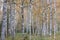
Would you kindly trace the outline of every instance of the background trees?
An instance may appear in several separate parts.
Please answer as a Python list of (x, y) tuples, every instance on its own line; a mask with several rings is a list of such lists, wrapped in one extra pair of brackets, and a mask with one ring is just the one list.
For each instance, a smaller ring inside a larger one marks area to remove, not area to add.
[[(37, 36), (39, 35), (41, 36), (41, 35), (45, 37), (47, 37), (47, 35), (49, 36), (50, 35), (50, 37), (52, 37), (52, 35), (54, 34), (54, 39), (58, 30), (57, 29), (58, 27), (55, 26), (57, 25), (57, 22), (55, 21), (60, 20), (56, 18), (57, 17), (56, 14), (57, 14), (56, 7), (58, 6), (56, 4), (57, 1), (54, 1), (54, 0), (36, 0), (36, 1), (35, 0), (7, 0), (7, 3), (6, 0), (4, 0), (4, 2), (1, 5), (3, 5), (1, 6), (1, 10), (3, 11), (3, 16), (2, 16), (2, 26), (1, 26), (2, 28), (1, 28), (1, 32), (3, 32), (2, 30), (4, 30), (4, 34), (8, 34), (11, 35), (14, 40), (14, 37), (17, 37), (15, 35), (17, 35), (18, 32), (20, 34), (21, 33), (25, 34), (25, 33), (29, 35), (31, 39), (30, 40), (32, 39), (32, 35)], [(4, 26), (6, 26), (6, 29), (4, 30), (3, 24)], [(5, 36), (5, 35), (3, 35), (3, 33), (1, 33), (2, 35)], [(2, 8), (2, 6), (4, 7)], [(5, 33), (5, 31), (7, 32)], [(2, 10), (3, 9), (3, 10)], [(2, 38), (3, 39), (3, 38)], [(4, 38), (5, 39), (5, 38)]]

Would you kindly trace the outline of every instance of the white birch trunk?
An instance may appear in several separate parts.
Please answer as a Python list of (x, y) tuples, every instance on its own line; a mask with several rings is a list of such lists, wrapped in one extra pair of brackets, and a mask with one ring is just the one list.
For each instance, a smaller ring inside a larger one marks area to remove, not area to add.
[(50, 37), (52, 34), (52, 0), (48, 0), (50, 1)]
[[(48, 27), (48, 11), (47, 14), (47, 34), (49, 34), (48, 29), (49, 25)], [(49, 0), (47, 0), (47, 6), (49, 4)], [(48, 9), (47, 8), (47, 10), (48, 10)]]
[(31, 26), (32, 20), (31, 22), (32, 18), (31, 16), (32, 14), (32, 3), (31, 5), (32, 0), (29, 0), (28, 12), (28, 25), (29, 29), (30, 39), (31, 40)]
[(33, 18), (33, 12), (32, 15), (32, 31), (34, 35), (34, 18), (33, 20), (34, 16)]
[(14, 40), (15, 35), (15, 31), (17, 24), (15, 16), (16, 15), (15, 6), (14, 2), (11, 1), (13, 0), (11, 0), (10, 5), (10, 15), (9, 20), (10, 28), (10, 32), (13, 40)]
[(56, 40), (56, 33), (58, 29), (57, 30), (56, 18), (56, 0), (54, 0), (54, 40)]
[(46, 33), (46, 24), (45, 20), (46, 22), (45, 17), (45, 9), (44, 11), (45, 7), (44, 8), (45, 4), (44, 6), (46, 0), (44, 1), (45, 0), (41, 0), (42, 4), (42, 17), (43, 15), (42, 24), (42, 32), (45, 37)]
[(3, 17), (2, 28), (1, 36), (1, 40), (5, 40), (5, 37), (7, 25), (7, 0), (2, 0), (3, 4)]
[(36, 15), (36, 34), (40, 34), (40, 28), (39, 19), (38, 15)]
[(24, 0), (21, 0), (22, 4), (21, 2), (21, 8), (22, 20), (22, 32), (24, 35)]

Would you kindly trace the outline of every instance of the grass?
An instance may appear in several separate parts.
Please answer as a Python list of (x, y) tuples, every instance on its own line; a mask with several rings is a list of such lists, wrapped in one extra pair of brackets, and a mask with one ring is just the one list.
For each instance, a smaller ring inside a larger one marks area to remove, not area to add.
[[(31, 35), (31, 40), (35, 40), (33, 39), (38, 40), (54, 40), (54, 36), (53, 34), (50, 39), (50, 36), (43, 36), (37, 35), (33, 34), (35, 35)], [(15, 40), (29, 40), (30, 35), (28, 34), (24, 34), (24, 35), (21, 33), (17, 33), (14, 39)], [(60, 40), (60, 33), (57, 33), (56, 36), (56, 40)], [(6, 40), (12, 40), (11, 36), (9, 37), (7, 37)]]

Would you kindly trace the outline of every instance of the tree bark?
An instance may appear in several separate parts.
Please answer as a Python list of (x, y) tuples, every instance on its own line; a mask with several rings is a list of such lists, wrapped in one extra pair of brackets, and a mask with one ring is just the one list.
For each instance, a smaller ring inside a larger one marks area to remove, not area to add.
[(7, 25), (7, 0), (3, 0), (2, 3), (3, 1), (3, 16), (2, 27), (1, 36), (1, 40), (5, 40), (5, 36), (7, 29), (6, 31)]
[(24, 35), (24, 0), (21, 0), (22, 4), (21, 2), (21, 8), (22, 20), (22, 32)]
[(54, 0), (54, 40), (56, 40), (56, 32), (58, 31), (57, 27), (56, 16), (56, 0)]
[(52, 0), (49, 0), (50, 4), (50, 37), (52, 34), (52, 22), (53, 18), (52, 15), (53, 17), (52, 10)]
[(14, 40), (15, 35), (15, 31), (17, 24), (15, 16), (16, 14), (15, 5), (14, 1), (11, 0), (10, 3), (10, 10), (9, 21), (10, 29), (9, 27), (12, 38), (12, 40)]

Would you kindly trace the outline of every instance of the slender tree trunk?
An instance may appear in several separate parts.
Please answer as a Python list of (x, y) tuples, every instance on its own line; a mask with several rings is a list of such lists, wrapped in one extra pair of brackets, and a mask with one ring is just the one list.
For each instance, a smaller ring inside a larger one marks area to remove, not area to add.
[[(47, 18), (45, 16), (46, 13), (45, 13), (45, 10), (46, 8), (45, 7), (46, 4), (45, 4), (46, 0), (41, 0), (42, 3), (42, 16), (43, 16), (43, 19), (42, 19), (42, 33), (43, 33), (43, 35), (46, 35), (46, 19), (45, 18)], [(44, 5), (45, 4), (45, 5)]]
[(36, 15), (36, 34), (40, 34), (40, 26), (39, 21), (39, 17), (38, 16), (40, 15)]
[(9, 19), (10, 9), (10, 5), (8, 1), (7, 2), (7, 38), (9, 35)]
[(56, 0), (54, 0), (54, 40), (56, 40), (56, 35), (57, 29), (56, 18)]
[[(48, 26), (48, 14), (49, 12), (47, 12), (47, 34), (49, 34), (48, 30), (49, 31), (48, 28), (49, 26)], [(49, 5), (49, 0), (47, 0), (47, 5)], [(47, 9), (48, 10), (49, 8)], [(47, 7), (48, 7), (48, 6)]]
[[(43, 32), (43, 13), (42, 16), (42, 23), (41, 32), (42, 32), (41, 35)], [(42, 6), (43, 7), (43, 2), (43, 0), (41, 0), (41, 8)], [(43, 12), (43, 10), (44, 9), (42, 7), (42, 10)]]
[(24, 0), (21, 0), (22, 4), (21, 2), (21, 8), (22, 20), (22, 32), (24, 35)]
[(52, 34), (52, 17), (53, 19), (52, 15), (53, 17), (52, 12), (52, 0), (48, 0), (50, 1), (50, 37)]
[(16, 14), (15, 7), (15, 3), (11, 0), (10, 3), (10, 15), (9, 19), (10, 23), (9, 21), (10, 26), (10, 30), (11, 32), (10, 31), (12, 38), (12, 40), (14, 40), (15, 34), (15, 30), (17, 25), (15, 16)]
[(32, 1), (33, 0), (29, 0), (28, 12), (28, 24), (27, 24), (29, 28), (30, 40), (31, 40), (31, 26), (32, 20), (31, 22), (32, 18), (31, 16), (32, 14), (32, 3), (31, 5)]
[(31, 18), (32, 16), (32, 32), (34, 35), (34, 21), (33, 12)]
[(2, 27), (1, 36), (1, 40), (5, 40), (5, 37), (7, 25), (7, 0), (3, 0), (2, 3), (3, 1), (3, 18)]

